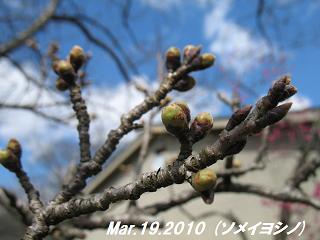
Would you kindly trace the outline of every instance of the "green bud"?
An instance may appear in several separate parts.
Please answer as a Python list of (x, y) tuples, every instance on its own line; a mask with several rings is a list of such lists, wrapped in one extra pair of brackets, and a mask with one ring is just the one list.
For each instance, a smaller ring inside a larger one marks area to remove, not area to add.
[(199, 55), (201, 48), (200, 46), (188, 45), (184, 48), (183, 59), (184, 63), (189, 63)]
[(181, 65), (180, 58), (180, 51), (179, 49), (175, 47), (172, 47), (168, 49), (166, 53), (166, 67), (169, 72), (172, 72), (176, 70)]
[(213, 65), (215, 61), (215, 56), (209, 53), (205, 53), (200, 56), (196, 58), (192, 61), (193, 69), (194, 70), (202, 70), (207, 68)]
[(213, 65), (215, 61), (215, 56), (209, 53), (206, 53), (202, 54), (200, 58), (201, 58), (201, 67), (204, 68), (202, 69), (207, 68)]
[(184, 78), (180, 80), (174, 85), (173, 89), (174, 89), (181, 92), (189, 91), (191, 89), (195, 86), (196, 82), (194, 78), (190, 76), (185, 76)]
[(22, 154), (22, 149), (20, 143), (19, 144), (18, 140), (14, 139), (10, 139), (7, 145), (7, 149), (13, 153), (17, 158), (20, 158)]
[(59, 78), (57, 79), (55, 84), (57, 89), (60, 91), (65, 91), (69, 88), (69, 84), (64, 80), (61, 78)]
[(17, 170), (21, 168), (21, 164), (20, 160), (11, 150), (7, 149), (5, 150), (0, 150), (0, 163), (6, 168), (10, 171), (12, 172), (16, 172)]
[(183, 109), (178, 105), (174, 103), (163, 108), (161, 116), (162, 120), (162, 121), (168, 132), (169, 132), (175, 135), (178, 135), (188, 130), (188, 124), (187, 117)]
[(190, 129), (190, 133), (193, 139), (193, 141), (197, 142), (198, 141), (205, 137), (212, 128), (213, 126), (213, 119), (211, 114), (207, 112), (203, 112), (203, 113), (198, 114), (192, 123)]
[(63, 75), (67, 75), (68, 74), (73, 73), (73, 68), (70, 62), (65, 60), (61, 60), (57, 62), (57, 69), (59, 73), (59, 74)]
[(190, 111), (189, 107), (188, 106), (185, 102), (179, 101), (180, 102), (175, 102), (175, 104), (177, 104), (184, 112), (187, 118), (188, 123), (189, 123), (191, 118)]
[(214, 187), (217, 181), (217, 176), (213, 170), (209, 168), (205, 168), (207, 169), (203, 169), (192, 175), (192, 185), (195, 190), (199, 192), (203, 192), (208, 190)]
[(82, 67), (82, 66), (85, 62), (87, 57), (84, 51), (80, 46), (76, 45), (71, 49), (69, 56), (70, 60), (70, 62), (76, 71)]
[(67, 82), (72, 81), (75, 79), (75, 74), (74, 69), (70, 62), (69, 61), (61, 60), (57, 62), (57, 66), (56, 66), (58, 74)]
[(10, 159), (10, 154), (8, 150), (0, 150), (0, 164), (2, 164), (7, 161), (8, 161), (9, 157)]

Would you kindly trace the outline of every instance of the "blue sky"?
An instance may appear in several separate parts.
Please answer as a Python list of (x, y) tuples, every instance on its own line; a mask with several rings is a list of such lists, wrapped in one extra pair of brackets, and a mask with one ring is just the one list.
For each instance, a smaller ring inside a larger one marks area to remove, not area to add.
[[(244, 103), (253, 103), (260, 95), (264, 94), (274, 79), (281, 74), (290, 73), (299, 91), (299, 97), (294, 99), (294, 107), (298, 109), (320, 106), (318, 71), (320, 55), (320, 21), (317, 17), (320, 7), (320, 1), (275, 0), (269, 1), (262, 19), (270, 44), (258, 29), (256, 18), (257, 1), (236, 0), (134, 0), (130, 13), (129, 25), (143, 50), (137, 48), (123, 26), (121, 5), (126, 1), (108, 1), (104, 3), (98, 0), (88, 1), (75, 1), (80, 10), (108, 27), (120, 41), (121, 46), (138, 66), (138, 73), (129, 70), (131, 78), (156, 88), (157, 64), (156, 52), (163, 54), (168, 47), (175, 46), (182, 48), (188, 44), (201, 44), (204, 52), (211, 52), (217, 56), (215, 67), (200, 73), (193, 74), (198, 80), (197, 88), (186, 94), (173, 94), (178, 98), (187, 98), (193, 111), (208, 110), (216, 116), (228, 115), (230, 111), (217, 100), (215, 95), (218, 90), (230, 94), (234, 89), (239, 91)], [(73, 45), (78, 44), (93, 54), (88, 69), (89, 79), (93, 81), (92, 87), (84, 91), (88, 103), (89, 111), (96, 113), (98, 118), (91, 127), (94, 144), (100, 145), (106, 137), (107, 131), (118, 124), (120, 114), (142, 100), (142, 96), (131, 87), (126, 86), (124, 79), (109, 56), (87, 40), (71, 25), (51, 23), (45, 30), (36, 36), (38, 43), (45, 49), (51, 41), (61, 42), (59, 55), (65, 56)], [(73, 144), (73, 149), (77, 152), (77, 135), (74, 126), (76, 122), (72, 122), (73, 127), (63, 126), (46, 121), (29, 113), (7, 111), (1, 110), (0, 141), (3, 146), (9, 137), (17, 137), (23, 143), (25, 150), (26, 167), (36, 179), (38, 175), (47, 174), (48, 166), (33, 168), (39, 159), (44, 158), (43, 152), (50, 150), (61, 141)], [(12, 93), (10, 101), (14, 102), (19, 101), (31, 102), (37, 94), (37, 90), (28, 85), (28, 94), (21, 100), (21, 92), (25, 91), (20, 75), (14, 71), (10, 72), (8, 63), (0, 60), (0, 74), (2, 78), (11, 79), (18, 87)], [(17, 58), (25, 58), (24, 67), (37, 77), (37, 71), (28, 51), (20, 50), (13, 55)], [(10, 173), (0, 167), (0, 175), (4, 177), (3, 183), (12, 187), (17, 183)], [(59, 13), (73, 14), (77, 12), (71, 1), (64, 1)], [(25, 13), (28, 6), (20, 6), (18, 1), (7, 1), (3, 4), (16, 11)], [(50, 95), (42, 94), (42, 102), (49, 102), (53, 99), (66, 99), (64, 95)], [(8, 82), (1, 82), (0, 98), (4, 96), (12, 87)], [(72, 109), (52, 110), (54, 114), (67, 116)], [(101, 32), (94, 30), (95, 35), (111, 45), (110, 40)], [(10, 34), (2, 36), (1, 41), (10, 38)], [(144, 50), (148, 50), (149, 56), (145, 57)], [(60, 154), (56, 157), (64, 159)], [(127, 139), (133, 139), (131, 135)], [(73, 158), (78, 159), (76, 154)]]
[[(267, 15), (262, 18), (273, 47), (267, 46), (266, 41), (258, 30), (255, 16), (257, 4), (247, 4), (247, 1), (184, 1), (174, 0), (166, 1), (140, 0), (134, 2), (131, 12), (130, 24), (139, 43), (145, 44), (155, 50), (156, 38), (159, 37), (158, 50), (163, 52), (172, 45), (182, 48), (187, 44), (193, 43), (202, 45), (204, 51), (210, 51), (217, 55), (217, 67), (200, 74), (199, 84), (203, 83), (227, 90), (231, 89), (229, 84), (224, 83), (232, 81), (240, 81), (259, 95), (263, 93), (273, 80), (278, 76), (285, 73), (290, 73), (299, 89), (299, 94), (309, 99), (313, 106), (318, 106), (320, 102), (315, 85), (320, 85), (315, 79), (320, 52), (318, 40), (319, 21), (316, 17), (316, 13), (319, 8), (319, 4), (286, 0), (271, 1), (274, 13), (277, 17), (279, 22), (271, 21)], [(61, 34), (63, 40), (62, 53), (66, 55), (71, 46), (76, 42), (81, 43), (94, 54), (89, 70), (90, 75), (96, 85), (113, 86), (123, 83), (123, 78), (110, 58), (104, 53), (81, 37), (74, 27), (69, 26), (56, 29), (49, 28), (56, 34), (45, 35), (59, 39)], [(98, 9), (97, 9), (94, 1), (84, 7), (87, 13), (106, 23), (113, 32), (121, 39), (121, 43), (131, 56), (139, 55), (122, 26), (121, 11), (115, 7), (106, 14), (106, 8)], [(156, 76), (156, 60), (154, 56), (139, 66), (139, 73), (147, 77), (152, 82)], [(253, 101), (256, 97), (244, 89), (240, 89), (246, 102)], [(270, 64), (269, 55), (272, 50), (275, 58)], [(302, 41), (301, 46), (294, 46), (293, 41)], [(212, 17), (215, 11), (223, 17)], [(261, 74), (266, 71), (270, 73), (265, 77)], [(239, 50), (244, 49), (239, 54), (231, 55)], [(301, 17), (301, 7), (306, 14)], [(101, 63), (105, 64), (103, 68), (99, 67)], [(101, 33), (96, 36), (102, 36), (106, 39)], [(209, 34), (210, 28), (214, 30)], [(223, 74), (219, 67), (223, 68)]]

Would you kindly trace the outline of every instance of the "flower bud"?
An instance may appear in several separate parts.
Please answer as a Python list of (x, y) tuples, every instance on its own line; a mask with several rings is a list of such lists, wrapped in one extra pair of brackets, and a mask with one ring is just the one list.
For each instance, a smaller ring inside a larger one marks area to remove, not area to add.
[(58, 78), (56, 81), (55, 85), (58, 90), (61, 91), (65, 91), (69, 88), (69, 84), (64, 80), (62, 78)]
[(291, 97), (292, 96), (298, 92), (296, 91), (298, 91), (296, 87), (291, 85), (287, 85), (284, 90), (280, 98), (279, 97), (279, 101), (283, 101)]
[(10, 159), (10, 154), (8, 150), (0, 150), (0, 164), (2, 164), (7, 161), (8, 161), (9, 157)]
[(175, 47), (172, 47), (168, 49), (166, 53), (166, 67), (169, 72), (172, 72), (176, 70), (181, 65), (180, 58), (180, 51), (179, 49)]
[(297, 91), (295, 87), (290, 84), (291, 82), (291, 77), (289, 76), (283, 76), (278, 80), (277, 80), (269, 90), (268, 95), (262, 99), (265, 106), (264, 106), (266, 110), (269, 110), (275, 107), (280, 102), (285, 100), (294, 95)]
[(240, 160), (238, 159), (233, 159), (232, 166), (232, 167), (237, 169), (241, 168), (242, 164)]
[(203, 169), (192, 175), (192, 185), (195, 190), (199, 192), (203, 192), (208, 190), (214, 187), (217, 181), (217, 176), (213, 170), (209, 168), (205, 168), (207, 169)]
[(214, 199), (214, 190), (212, 189), (208, 189), (208, 190), (201, 192), (200, 195), (205, 204), (209, 204), (208, 205), (213, 203)]
[(226, 151), (226, 155), (234, 155), (239, 153), (245, 146), (247, 142), (247, 140), (245, 139), (241, 140), (240, 140), (235, 143), (229, 147)]
[(188, 123), (189, 123), (191, 118), (190, 111), (189, 107), (188, 106), (185, 102), (179, 101), (180, 102), (175, 102), (175, 104), (177, 104), (180, 108), (181, 106), (181, 108), (184, 112), (187, 118)]
[(207, 68), (213, 65), (215, 61), (215, 56), (209, 53), (205, 53), (200, 56), (196, 58), (192, 61), (193, 70), (202, 70)]
[(185, 77), (181, 79), (174, 85), (173, 89), (181, 92), (189, 91), (191, 89), (195, 86), (196, 82), (194, 78), (190, 76), (185, 76)]
[(289, 103), (285, 103), (274, 108), (270, 110), (262, 117), (256, 120), (255, 123), (257, 127), (257, 128), (262, 129), (269, 125), (271, 125), (281, 120), (287, 114), (290, 109), (292, 105), (292, 104), (290, 101)]
[(84, 63), (85, 63), (86, 59), (86, 55), (84, 51), (80, 46), (76, 45), (71, 49), (69, 56), (70, 58), (70, 62), (74, 68), (75, 72), (76, 71), (81, 68)]
[(184, 110), (178, 105), (174, 103), (163, 108), (161, 116), (162, 120), (162, 121), (168, 132), (169, 132), (175, 135), (178, 135), (188, 130), (188, 126), (187, 115), (186, 115)]
[(232, 129), (238, 125), (243, 121), (245, 120), (245, 119), (249, 114), (252, 108), (251, 104), (246, 106), (234, 112), (230, 118), (225, 128), (228, 131), (232, 130)]
[(200, 46), (188, 45), (184, 48), (183, 59), (184, 63), (189, 63), (198, 56), (201, 50), (201, 47)]
[(212, 128), (213, 126), (213, 119), (210, 113), (204, 112), (199, 114), (198, 114), (192, 123), (190, 129), (190, 133), (194, 142), (196, 142), (200, 140), (205, 137)]
[(5, 150), (0, 150), (0, 164), (1, 164), (10, 171), (12, 172), (16, 172), (17, 170), (21, 168), (21, 164), (20, 160), (11, 150), (7, 149)]
[(20, 159), (22, 154), (22, 149), (20, 143), (19, 144), (18, 140), (14, 139), (10, 139), (7, 145), (7, 149), (13, 153), (16, 157)]
[(68, 81), (73, 81), (75, 77), (75, 73), (73, 67), (69, 61), (61, 60), (57, 62), (57, 64), (56, 68), (58, 73), (65, 81), (70, 82)]

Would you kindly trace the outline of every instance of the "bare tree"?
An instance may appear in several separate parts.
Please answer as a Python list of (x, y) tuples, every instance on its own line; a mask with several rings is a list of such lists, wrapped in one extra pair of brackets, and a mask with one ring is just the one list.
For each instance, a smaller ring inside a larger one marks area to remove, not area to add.
[[(276, 193), (251, 186), (231, 185), (223, 183), (216, 186), (216, 177), (210, 173), (207, 177), (209, 185), (202, 188), (203, 183), (198, 183), (196, 179), (197, 174), (208, 174), (201, 170), (213, 164), (218, 160), (240, 152), (246, 144), (247, 138), (250, 134), (258, 132), (267, 126), (281, 120), (291, 107), (291, 103), (287, 103), (277, 106), (277, 104), (295, 94), (296, 90), (288, 76), (284, 76), (274, 83), (268, 94), (259, 100), (254, 107), (247, 106), (236, 111), (231, 117), (227, 125), (216, 142), (202, 150), (200, 154), (192, 153), (192, 145), (202, 139), (212, 127), (212, 120), (209, 114), (197, 117), (189, 128), (190, 112), (187, 106), (181, 103), (171, 104), (164, 108), (162, 112), (162, 119), (167, 130), (179, 139), (181, 146), (180, 152), (176, 160), (165, 168), (153, 172), (141, 174), (137, 180), (117, 189), (113, 188), (107, 189), (101, 193), (83, 197), (77, 195), (86, 185), (86, 179), (97, 174), (115, 149), (121, 138), (126, 134), (136, 128), (135, 121), (153, 108), (160, 105), (162, 101), (171, 90), (183, 86), (189, 87), (190, 80), (189, 73), (210, 67), (214, 61), (213, 55), (205, 54), (200, 55), (200, 48), (195, 46), (187, 46), (184, 51), (183, 62), (180, 62), (180, 51), (174, 47), (168, 50), (166, 64), (169, 72), (156, 91), (146, 98), (143, 102), (121, 117), (121, 123), (118, 128), (111, 131), (103, 145), (91, 157), (89, 129), (90, 119), (86, 109), (86, 104), (82, 97), (77, 74), (84, 62), (86, 57), (82, 48), (75, 46), (71, 51), (67, 60), (55, 60), (53, 67), (59, 77), (57, 86), (61, 91), (69, 90), (71, 102), (78, 121), (80, 156), (80, 161), (73, 176), (52, 201), (45, 206), (39, 197), (39, 193), (30, 182), (28, 177), (22, 166), (20, 159), (22, 148), (17, 140), (10, 140), (6, 149), (1, 152), (1, 164), (10, 171), (15, 173), (28, 197), (30, 213), (34, 216), (32, 222), (23, 239), (40, 239), (50, 233), (49, 225), (55, 225), (67, 219), (101, 210), (106, 210), (111, 203), (129, 199), (136, 200), (145, 192), (155, 191), (159, 188), (188, 181), (198, 190), (207, 203), (211, 203), (214, 192), (225, 191), (247, 191), (288, 201), (302, 202), (318, 208), (319, 206), (314, 201), (289, 193)], [(189, 177), (197, 172), (195, 176)]]

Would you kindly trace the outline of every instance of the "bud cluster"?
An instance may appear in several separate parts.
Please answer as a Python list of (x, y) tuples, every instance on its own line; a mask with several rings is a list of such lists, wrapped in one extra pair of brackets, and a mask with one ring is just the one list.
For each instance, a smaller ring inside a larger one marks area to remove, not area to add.
[(15, 139), (10, 139), (6, 147), (6, 149), (2, 150), (0, 150), (0, 164), (1, 164), (10, 171), (15, 172), (21, 168), (21, 164), (20, 160), (22, 153), (22, 149), (20, 143)]
[(56, 88), (61, 91), (64, 91), (68, 89), (70, 85), (74, 84), (77, 74), (78, 70), (83, 66), (87, 58), (87, 57), (83, 49), (79, 46), (75, 45), (71, 50), (67, 59), (68, 60), (58, 60), (54, 61), (52, 67), (55, 72), (59, 77), (56, 81)]
[(182, 102), (175, 102), (163, 108), (161, 116), (164, 125), (168, 132), (178, 137), (179, 138), (189, 136), (191, 141), (194, 143), (200, 140), (206, 136), (213, 127), (213, 119), (210, 113), (204, 112), (197, 115), (190, 125), (191, 116), (189, 108), (186, 103)]
[[(209, 53), (205, 53), (200, 55), (201, 47), (192, 45), (187, 45), (183, 51), (183, 59), (181, 59), (181, 54), (179, 49), (175, 47), (171, 47), (167, 50), (166, 55), (166, 66), (167, 70), (171, 73), (175, 71), (183, 64), (188, 65), (192, 72), (193, 71), (202, 70), (207, 68), (213, 65), (215, 60), (215, 56)], [(188, 75), (186, 75), (177, 82), (173, 89), (183, 92), (191, 89), (195, 86), (196, 82), (194, 78)]]

